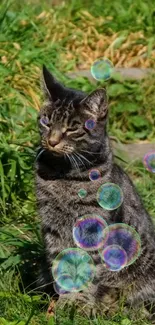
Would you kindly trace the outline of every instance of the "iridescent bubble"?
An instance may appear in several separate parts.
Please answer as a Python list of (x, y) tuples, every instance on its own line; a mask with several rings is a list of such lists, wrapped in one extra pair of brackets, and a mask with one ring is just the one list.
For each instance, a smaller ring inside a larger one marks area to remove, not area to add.
[(78, 219), (73, 228), (73, 238), (77, 246), (88, 251), (97, 250), (104, 245), (105, 241), (106, 241), (108, 236), (108, 232), (106, 230), (106, 234), (105, 236), (104, 230), (107, 226), (106, 222), (102, 217), (95, 214), (90, 214), (86, 215), (85, 215)]
[(117, 245), (108, 245), (102, 252), (102, 257), (104, 260), (106, 264), (106, 266), (109, 270), (114, 271), (118, 271), (122, 269), (122, 268), (126, 266), (127, 262), (127, 255), (124, 249), (121, 247)]
[(96, 124), (96, 122), (94, 120), (90, 119), (88, 119), (85, 123), (85, 128), (89, 130), (91, 130), (95, 128)]
[[(136, 231), (135, 229), (128, 225), (123, 223), (116, 223), (118, 224), (113, 224), (109, 226), (105, 229), (105, 234), (107, 230), (107, 233), (108, 237), (106, 242), (104, 245), (103, 249), (107, 247), (107, 246), (116, 245), (122, 248), (126, 252), (127, 256), (127, 261), (126, 266), (130, 265), (131, 264), (140, 256), (141, 252), (141, 240), (139, 235)], [(101, 249), (100, 253), (102, 257), (103, 252)]]
[(108, 80), (111, 76), (113, 69), (113, 64), (109, 59), (105, 58), (99, 58), (92, 64), (91, 69), (91, 73), (94, 79), (102, 81), (104, 80)]
[(66, 294), (70, 292), (65, 290), (60, 286), (59, 285), (56, 281), (53, 285), (55, 292), (59, 294), (60, 295)]
[(149, 152), (144, 156), (143, 161), (144, 165), (148, 171), (153, 172), (151, 173), (155, 173), (155, 151), (150, 151), (152, 152)]
[(77, 292), (83, 290), (88, 287), (92, 280), (93, 280), (95, 273), (95, 267), (93, 261), (91, 257), (88, 253), (78, 248), (68, 248), (59, 253), (53, 262), (52, 271), (53, 277), (59, 287), (67, 292)]
[(78, 196), (81, 198), (85, 198), (87, 195), (87, 191), (84, 189), (80, 189), (78, 192)]
[(122, 204), (123, 200), (123, 193), (121, 189), (117, 184), (113, 183), (106, 183), (102, 185), (101, 185), (98, 190), (97, 193), (97, 200), (99, 204), (103, 209), (108, 210), (112, 210), (116, 209)]
[(44, 126), (46, 126), (49, 122), (49, 118), (46, 116), (42, 116), (40, 119), (40, 124)]
[(90, 169), (89, 175), (89, 179), (92, 181), (98, 180), (101, 176), (101, 174), (99, 170), (97, 169), (92, 169), (91, 171)]

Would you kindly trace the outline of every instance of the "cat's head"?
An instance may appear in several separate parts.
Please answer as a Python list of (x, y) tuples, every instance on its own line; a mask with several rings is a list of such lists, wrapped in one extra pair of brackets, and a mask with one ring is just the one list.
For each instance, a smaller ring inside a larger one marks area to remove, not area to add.
[(41, 136), (41, 142), (43, 149), (50, 151), (55, 155), (60, 156), (79, 154), (85, 156), (85, 155), (97, 152), (103, 143), (106, 132), (107, 104), (106, 92), (105, 89), (97, 89), (88, 95), (83, 92), (68, 88), (59, 83), (44, 66), (43, 69), (43, 86), (46, 97), (46, 101), (40, 111), (39, 116), (39, 124)]

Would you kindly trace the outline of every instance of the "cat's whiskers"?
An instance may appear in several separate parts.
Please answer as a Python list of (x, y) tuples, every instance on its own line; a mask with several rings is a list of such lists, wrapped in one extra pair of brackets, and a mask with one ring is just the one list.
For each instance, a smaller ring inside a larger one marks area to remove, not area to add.
[(69, 154), (68, 157), (71, 163), (72, 167), (76, 169), (76, 171), (77, 169), (81, 178), (82, 178), (81, 172), (79, 167), (78, 162), (76, 159), (76, 155), (75, 157), (73, 152), (72, 154)]
[[(69, 160), (72, 168), (73, 167), (74, 169), (74, 166), (76, 170), (77, 169), (77, 165), (79, 164), (75, 164), (76, 160), (77, 159), (73, 159), (75, 158), (71, 155), (67, 153), (65, 153), (65, 155)], [(78, 165), (79, 174), (80, 172), (79, 166)], [(80, 174), (80, 176), (81, 176), (81, 175)]]
[(81, 174), (78, 162), (76, 159), (76, 155), (75, 157), (73, 152), (71, 155), (72, 158), (75, 163), (74, 167), (75, 165), (75, 168), (79, 171), (80, 177), (81, 175)]
[(79, 156), (78, 153), (74, 153), (74, 154), (79, 160), (86, 169), (86, 166), (82, 160)]
[(102, 145), (103, 145), (103, 141), (102, 143), (100, 140), (96, 140), (94, 141)]
[(38, 154), (36, 158), (36, 162), (38, 159), (42, 154), (45, 150), (46, 149), (42, 149)]
[(71, 163), (71, 165), (73, 169), (75, 168), (76, 170), (75, 162), (70, 154), (69, 156)]
[(93, 165), (92, 162), (90, 162), (87, 158), (82, 155), (83, 154), (78, 153), (80, 157), (86, 161), (89, 165)]
[(36, 288), (29, 291), (28, 292), (29, 295), (30, 293), (36, 291), (38, 289), (44, 288), (45, 286), (55, 283), (54, 279), (53, 281), (47, 282), (49, 283), (44, 283), (44, 284), (37, 287)]
[(91, 155), (96, 155), (94, 154), (99, 155), (100, 155), (100, 153), (94, 152), (92, 152), (94, 151), (90, 152), (86, 150), (81, 149), (81, 151), (87, 153)]
[(68, 158), (71, 165), (72, 168), (73, 166), (71, 158), (68, 153), (65, 153), (65, 159), (67, 157)]

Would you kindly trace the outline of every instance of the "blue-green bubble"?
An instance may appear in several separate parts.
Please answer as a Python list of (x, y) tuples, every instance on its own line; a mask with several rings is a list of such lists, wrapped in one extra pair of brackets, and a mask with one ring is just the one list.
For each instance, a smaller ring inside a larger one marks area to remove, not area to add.
[(98, 190), (97, 193), (97, 200), (99, 204), (103, 209), (108, 210), (114, 210), (116, 209), (122, 204), (123, 200), (123, 193), (121, 189), (117, 184), (113, 183), (106, 183), (102, 185), (101, 185)]
[(92, 64), (91, 69), (91, 73), (94, 79), (101, 81), (104, 81), (109, 79), (110, 78), (113, 71), (113, 64), (109, 59), (105, 58), (99, 58)]
[(93, 279), (95, 274), (95, 270), (94, 263), (90, 255), (86, 252), (81, 249), (77, 248), (68, 248), (59, 253), (53, 262), (52, 271), (53, 277), (59, 287), (64, 290), (70, 292), (77, 292), (83, 290), (88, 287), (91, 282)]

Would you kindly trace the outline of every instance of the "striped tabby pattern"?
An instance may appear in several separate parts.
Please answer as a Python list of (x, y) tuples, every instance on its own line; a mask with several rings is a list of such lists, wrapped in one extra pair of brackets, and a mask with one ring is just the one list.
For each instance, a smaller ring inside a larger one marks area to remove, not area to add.
[[(40, 284), (43, 289), (52, 292), (52, 282), (51, 269), (52, 261), (59, 252), (65, 248), (75, 247), (72, 236), (72, 232), (73, 226), (78, 217), (90, 213), (98, 214), (103, 217), (108, 224), (117, 223), (125, 223), (135, 228), (141, 237), (142, 247), (142, 253), (135, 263), (124, 269), (118, 272), (112, 272), (105, 268), (103, 266), (99, 256), (96, 252), (90, 252), (96, 265), (96, 276), (88, 292), (83, 293), (83, 297), (92, 302), (98, 306), (103, 303), (104, 299), (107, 294), (108, 290), (124, 291), (128, 303), (133, 304), (145, 301), (153, 301), (155, 297), (155, 234), (152, 221), (145, 209), (141, 200), (128, 176), (114, 161), (107, 132), (107, 124), (108, 106), (105, 89), (98, 89), (89, 95), (82, 92), (67, 88), (62, 85), (52, 76), (48, 70), (44, 67), (43, 72), (43, 86), (46, 98), (45, 102), (39, 113), (39, 123), (41, 138), (41, 147), (38, 152), (36, 167), (36, 183), (38, 207), (42, 222), (42, 233), (45, 245), (46, 261), (40, 280)], [(118, 184), (124, 192), (124, 200), (122, 205), (117, 209), (113, 211), (104, 211), (98, 204), (96, 198), (97, 189), (105, 182), (112, 182)], [(89, 178), (89, 170), (93, 167), (98, 168), (101, 174), (101, 178), (95, 182), (91, 182)], [(89, 130), (85, 128), (85, 121), (92, 118), (96, 124), (94, 130)], [(87, 190), (87, 196), (83, 201), (77, 194), (81, 188)]]

